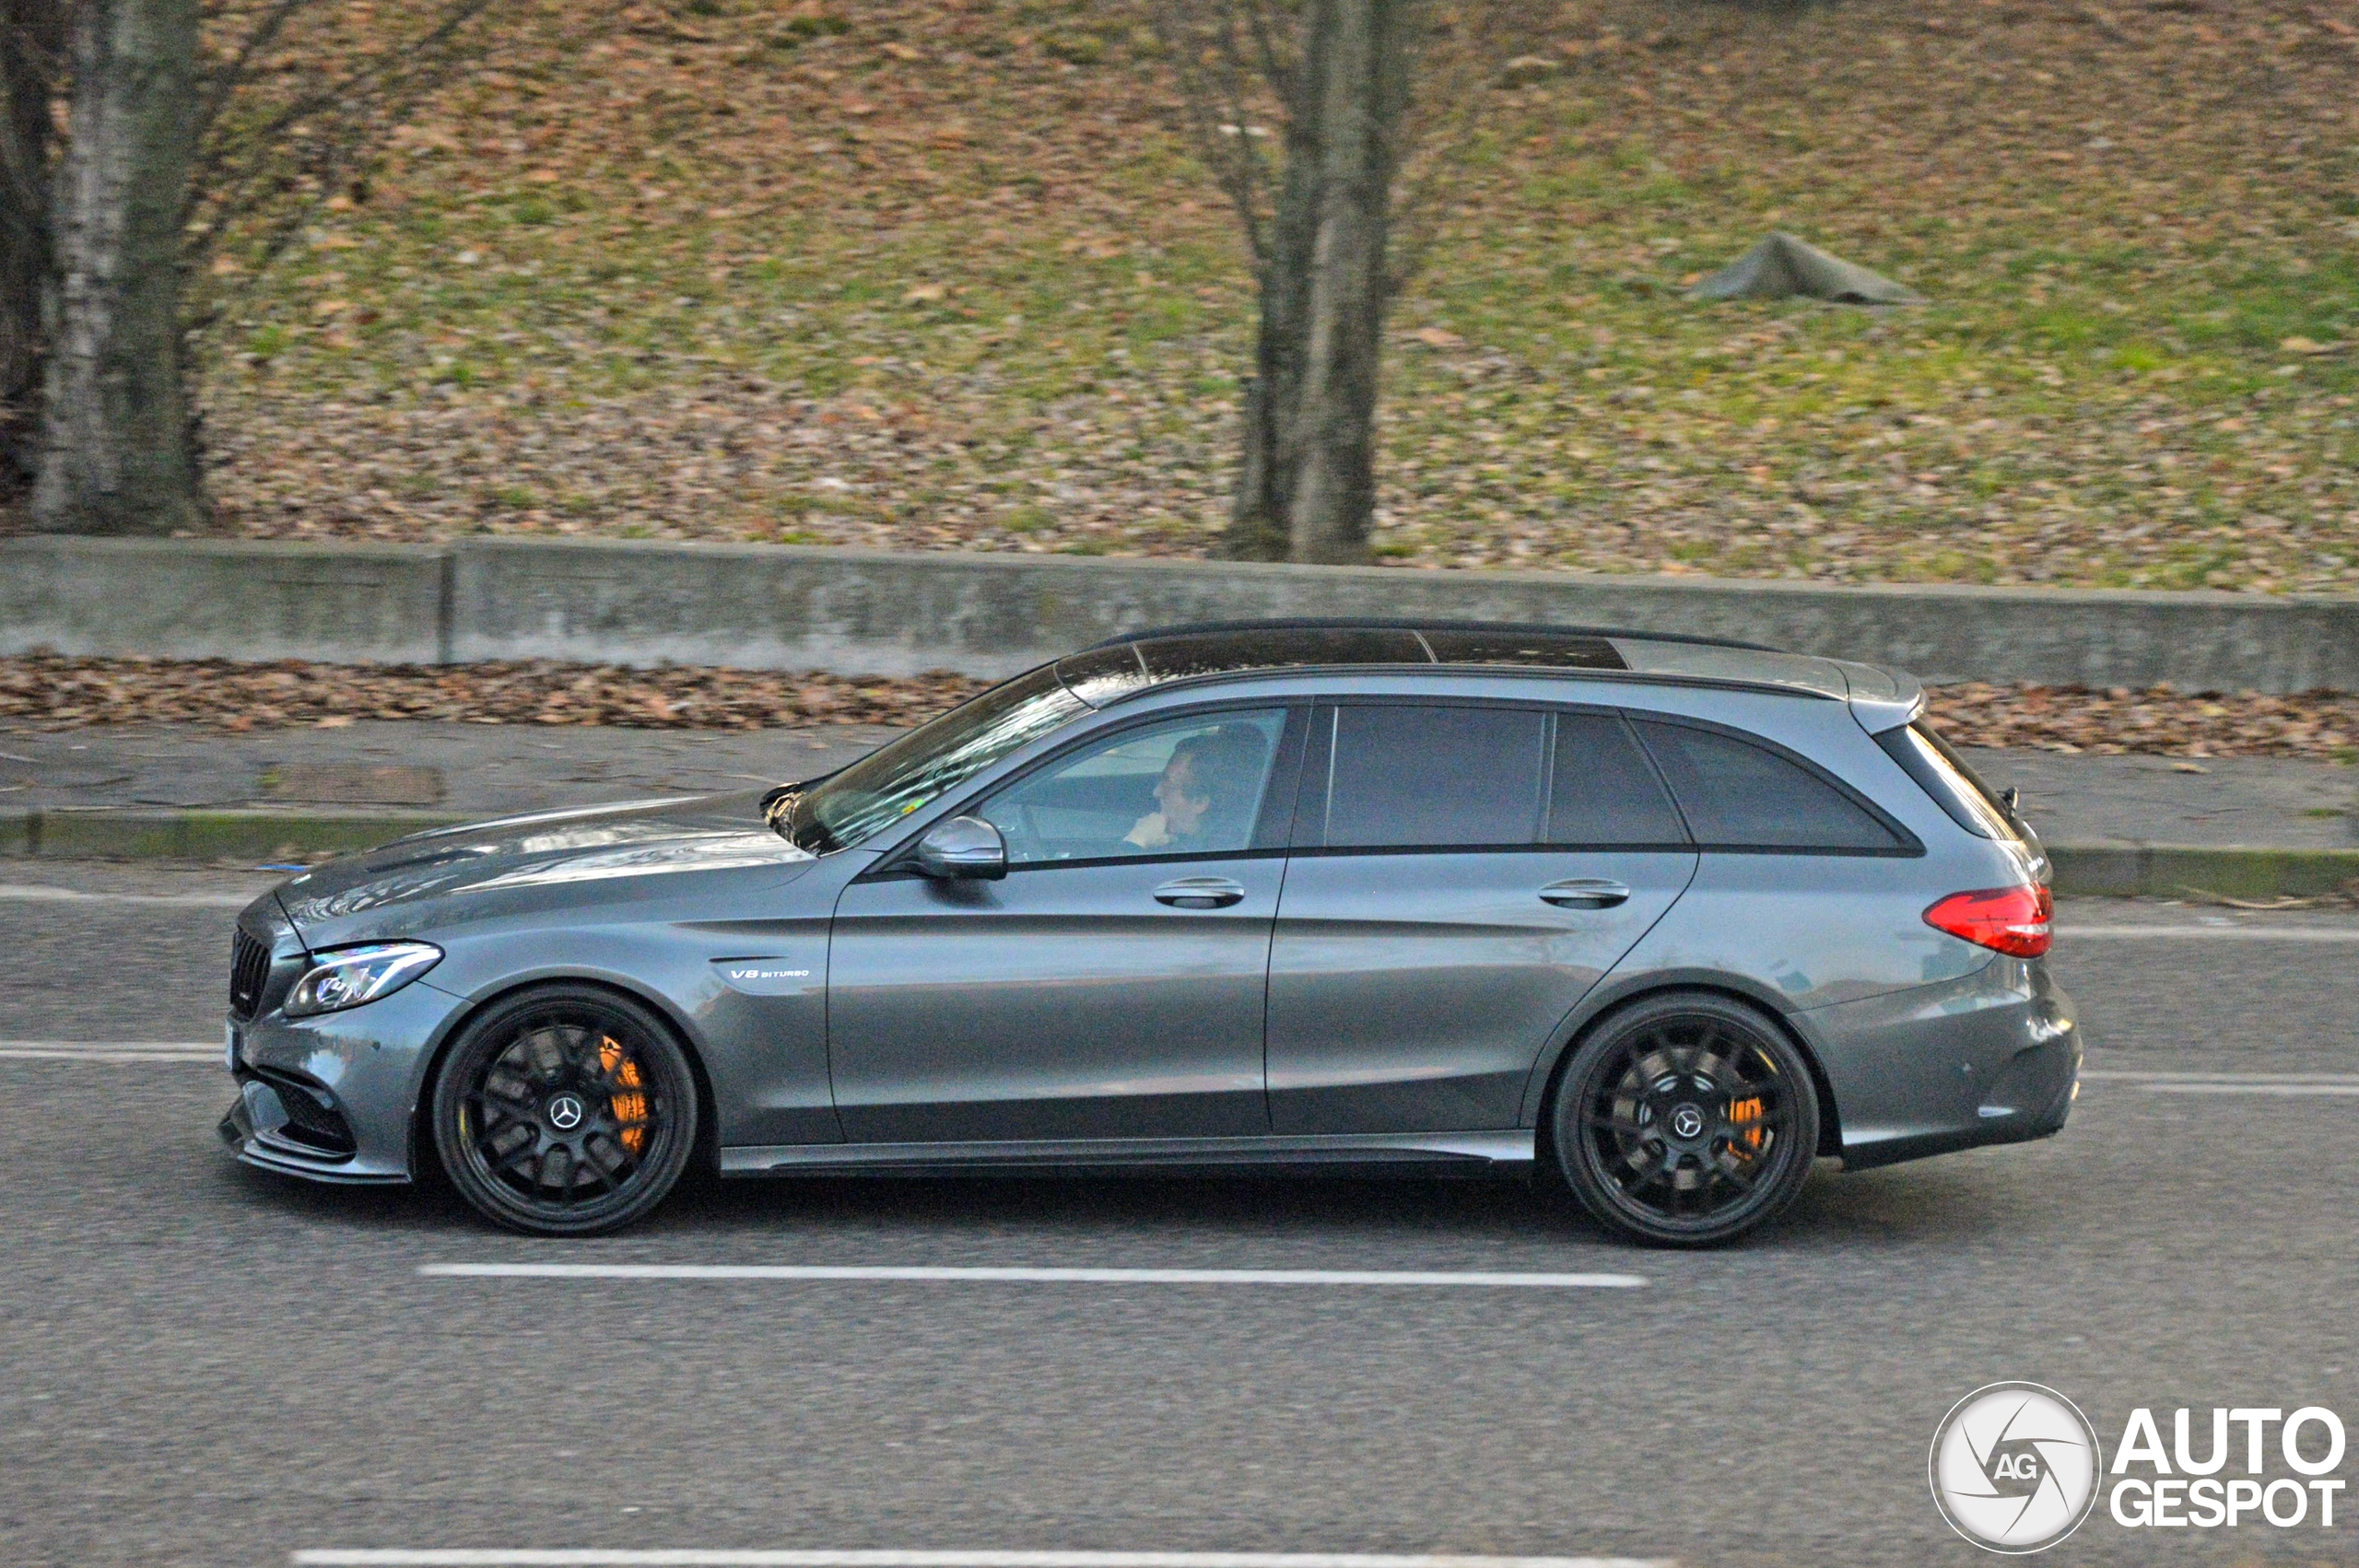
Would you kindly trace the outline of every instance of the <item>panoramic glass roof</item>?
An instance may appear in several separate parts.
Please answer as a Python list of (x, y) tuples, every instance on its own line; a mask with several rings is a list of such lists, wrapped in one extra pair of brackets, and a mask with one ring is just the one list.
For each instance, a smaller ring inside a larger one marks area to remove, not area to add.
[(1057, 673), (1074, 694), (1096, 707), (1136, 688), (1185, 678), (1248, 670), (1348, 665), (1515, 665), (1531, 667), (1621, 670), (1629, 667), (1611, 640), (1594, 634), (1509, 626), (1277, 625), (1266, 626), (1190, 629), (1148, 634), (1082, 651), (1058, 662)]

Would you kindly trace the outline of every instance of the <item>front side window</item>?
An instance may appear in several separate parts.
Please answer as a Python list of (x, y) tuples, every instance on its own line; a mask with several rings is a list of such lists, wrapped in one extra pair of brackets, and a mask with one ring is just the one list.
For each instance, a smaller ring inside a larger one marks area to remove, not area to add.
[(772, 808), (773, 819), (798, 846), (817, 854), (852, 847), (1088, 710), (1060, 681), (1053, 668), (1043, 668), (1001, 685), (905, 735)]
[(1635, 724), (1668, 781), (1698, 846), (1711, 848), (1892, 853), (1909, 848), (1870, 810), (1803, 766), (1767, 748), (1722, 732), (1684, 724), (1641, 720)]
[(1540, 838), (1546, 717), (1541, 711), (1449, 705), (1367, 704), (1334, 708), (1325, 782), (1323, 844), (1329, 848), (1440, 848), (1531, 845)]
[(1052, 762), (991, 798), (977, 813), (1001, 829), (1011, 865), (1242, 852), (1251, 847), (1285, 721), (1283, 708), (1203, 714), (1121, 731)]

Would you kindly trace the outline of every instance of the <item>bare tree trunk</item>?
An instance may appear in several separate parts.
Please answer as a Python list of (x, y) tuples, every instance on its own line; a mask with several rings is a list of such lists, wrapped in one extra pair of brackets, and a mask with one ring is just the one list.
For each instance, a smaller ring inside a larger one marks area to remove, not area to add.
[(1319, 116), (1336, 0), (1310, 0), (1304, 21), (1304, 55), (1295, 77), (1295, 101), (1287, 103), (1284, 165), (1257, 284), (1261, 307), (1254, 379), (1246, 394), (1243, 457), (1228, 548), (1240, 558), (1280, 560), (1289, 555), (1288, 527), (1301, 453), (1297, 416), (1308, 344), (1313, 255), (1322, 192), (1323, 158)]
[(64, 32), (64, 0), (0, 0), (0, 499), (15, 494), (29, 482), (33, 472), (36, 394), (41, 375), (44, 306), (53, 304), (50, 205), (51, 94), (54, 86)]
[(70, 132), (54, 207), (62, 287), (45, 379), (41, 468), (33, 501), (36, 523), (49, 532), (166, 533), (200, 528), (204, 521), (182, 366), (182, 227), (194, 135), (198, 0), (80, 0), (72, 31), (73, 92)]
[(1296, 398), (1293, 487), (1287, 516), (1290, 557), (1297, 562), (1363, 561), (1375, 504), (1374, 448), (1381, 327), (1386, 299), (1387, 216), (1402, 84), (1402, 0), (1332, 0), (1332, 30), (1321, 86), (1321, 198), (1309, 274), (1309, 294), (1302, 378)]

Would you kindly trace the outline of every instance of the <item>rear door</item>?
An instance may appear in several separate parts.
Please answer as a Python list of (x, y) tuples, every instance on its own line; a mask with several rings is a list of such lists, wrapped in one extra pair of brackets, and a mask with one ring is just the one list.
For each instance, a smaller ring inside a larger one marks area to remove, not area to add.
[(1340, 702), (1316, 710), (1305, 757), (1295, 840), (1273, 932), (1269, 995), (1268, 1077), (1273, 1131), (1281, 1134), (1448, 1131), (1511, 1129), (1537, 1055), (1575, 1004), (1672, 906), (1695, 874), (1696, 857), (1657, 771), (1620, 715), (1605, 710), (1426, 700)]

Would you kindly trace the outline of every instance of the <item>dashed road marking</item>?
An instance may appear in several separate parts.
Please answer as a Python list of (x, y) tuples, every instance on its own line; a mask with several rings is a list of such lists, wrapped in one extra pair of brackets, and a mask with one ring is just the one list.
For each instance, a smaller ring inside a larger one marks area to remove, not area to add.
[(2341, 1096), (2359, 1095), (2359, 1076), (2334, 1074), (2215, 1072), (2112, 1070), (2083, 1070), (2080, 1075), (2083, 1082), (2113, 1082), (2139, 1087), (2149, 1093), (2201, 1094), (2235, 1094), (2283, 1096), (2312, 1095)]
[(220, 1042), (182, 1041), (118, 1042), (41, 1040), (0, 1040), (0, 1059), (23, 1059), (89, 1061), (205, 1061), (219, 1064), (224, 1060), (224, 1048)]
[(842, 1551), (681, 1549), (310, 1549), (292, 1553), (295, 1568), (1675, 1568), (1668, 1560), (1588, 1556), (1488, 1556), (1339, 1553), (878, 1550)]
[(0, 884), (0, 902), (30, 902), (241, 909), (254, 901), (258, 894), (158, 894), (89, 891), (46, 884)]
[(2359, 927), (2209, 926), (2195, 924), (2144, 925), (2058, 926), (2052, 934), (2057, 941), (2102, 940), (2214, 940), (2308, 943), (2359, 943)]
[(457, 1263), (421, 1265), (420, 1276), (441, 1278), (682, 1281), (754, 1281), (788, 1282), (894, 1281), (959, 1283), (1050, 1283), (1303, 1285), (1445, 1288), (1630, 1289), (1648, 1285), (1645, 1277), (1625, 1274), (1481, 1271), (1215, 1269), (658, 1264)]

